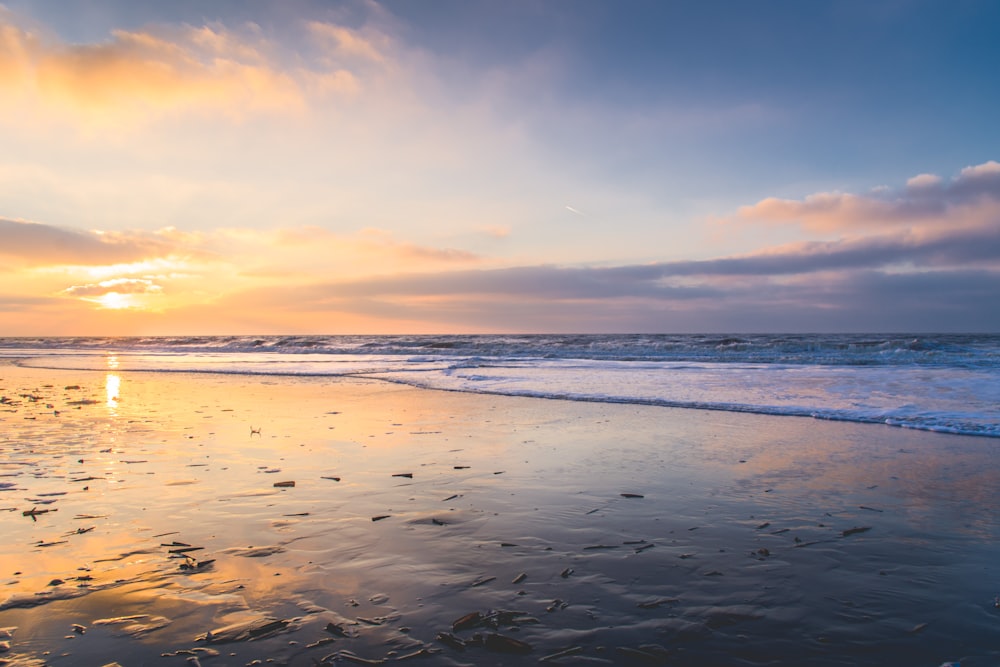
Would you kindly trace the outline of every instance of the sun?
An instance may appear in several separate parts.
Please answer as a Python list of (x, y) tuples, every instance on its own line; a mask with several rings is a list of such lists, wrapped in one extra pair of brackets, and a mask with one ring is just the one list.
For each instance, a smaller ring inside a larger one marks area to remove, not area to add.
[(117, 310), (137, 307), (130, 295), (126, 294), (121, 294), (117, 292), (109, 292), (93, 300), (103, 308)]

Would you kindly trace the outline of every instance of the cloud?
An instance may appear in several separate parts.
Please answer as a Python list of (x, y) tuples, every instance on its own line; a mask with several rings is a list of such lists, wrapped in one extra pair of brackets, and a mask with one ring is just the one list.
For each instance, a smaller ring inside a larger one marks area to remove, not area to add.
[[(367, 230), (346, 238), (315, 227), (261, 233), (243, 229), (196, 236), (190, 241), (202, 247), (230, 244), (230, 271), (241, 268), (236, 279), (207, 264), (195, 267), (193, 276), (152, 275), (153, 265), (136, 264), (133, 275), (75, 283), (60, 294), (94, 302), (111, 309), (137, 304), (173, 311), (176, 315), (212, 312), (211, 329), (218, 333), (253, 324), (258, 331), (437, 331), (706, 331), (825, 330), (829, 331), (898, 330), (988, 330), (1000, 325), (1000, 315), (993, 305), (1000, 286), (1000, 234), (995, 230), (965, 230), (959, 235), (906, 233), (836, 242), (815, 242), (763, 249), (755, 254), (711, 259), (598, 267), (540, 265), (456, 270), (446, 261), (432, 261), (430, 270), (377, 275), (337, 271), (302, 271), (293, 250), (306, 249), (337, 267), (337, 244), (347, 257), (366, 244), (391, 256), (405, 244), (378, 230)], [(293, 270), (264, 277), (242, 271), (239, 258), (252, 246), (286, 260), (273, 265)], [(390, 264), (361, 259), (385, 270)], [(29, 303), (7, 309), (29, 309)], [(122, 295), (114, 300), (103, 298), (110, 294)]]
[(338, 331), (345, 321), (355, 323), (348, 331), (422, 330), (575, 332), (700, 331), (994, 331), (1000, 326), (1000, 313), (993, 305), (1000, 286), (1000, 270), (952, 270), (900, 273), (865, 270), (856, 272), (807, 274), (780, 281), (758, 276), (713, 284), (706, 280), (688, 286), (661, 284), (642, 273), (642, 267), (620, 267), (614, 270), (525, 267), (514, 269), (378, 279), (277, 288), (258, 288), (229, 296), (219, 303), (220, 312), (250, 312), (276, 320), (303, 323), (317, 331)]
[(460, 249), (425, 245), (397, 239), (390, 231), (369, 228), (350, 234), (337, 234), (316, 226), (260, 230), (228, 228), (205, 232), (186, 232), (170, 226), (153, 232), (134, 230), (99, 232), (67, 229), (51, 225), (0, 218), (0, 254), (28, 267), (65, 266), (88, 267), (92, 276), (106, 271), (131, 274), (169, 271), (206, 269), (208, 265), (229, 265), (265, 275), (300, 272), (341, 275), (379, 272), (389, 265), (400, 271), (482, 263), (482, 256)]
[(996, 224), (1000, 217), (1000, 162), (990, 161), (963, 169), (950, 182), (930, 174), (922, 174), (909, 179), (905, 188), (899, 190), (881, 189), (868, 194), (825, 192), (810, 195), (801, 200), (769, 198), (739, 209), (736, 219), (746, 221), (797, 222), (810, 230), (824, 232), (876, 227), (981, 225)]
[(353, 94), (358, 88), (357, 78), (348, 66), (340, 66), (329, 57), (333, 52), (350, 56), (338, 60), (353, 66), (361, 59), (383, 64), (388, 57), (374, 47), (378, 35), (373, 30), (367, 39), (354, 30), (330, 24), (310, 23), (310, 32), (323, 34), (332, 45), (318, 61), (300, 60), (298, 65), (286, 64), (278, 46), (268, 41), (257, 26), (250, 24), (234, 29), (218, 25), (150, 26), (140, 30), (113, 30), (103, 43), (72, 44), (14, 25), (10, 14), (0, 14), (0, 87), (10, 102), (30, 103), (38, 100), (48, 112), (70, 112), (92, 123), (112, 124), (171, 112), (208, 111), (241, 118), (249, 112), (302, 112), (311, 93)]
[[(536, 266), (402, 274), (314, 285), (302, 294), (303, 298), (323, 300), (329, 295), (356, 297), (430, 297), (468, 295), (525, 299), (588, 300), (627, 298), (645, 298), (679, 300), (722, 297), (741, 291), (734, 279), (754, 278), (775, 283), (793, 277), (821, 275), (817, 282), (828, 281), (834, 272), (844, 275), (855, 271), (890, 272), (900, 266), (911, 272), (939, 275), (980, 265), (985, 269), (1000, 271), (1000, 225), (995, 228), (967, 230), (952, 234), (904, 234), (834, 242), (811, 242), (764, 250), (754, 254), (705, 260), (666, 262), (608, 267), (574, 267)], [(762, 283), (757, 282), (752, 289), (759, 289)]]
[[(600, 331), (817, 330), (844, 331), (949, 329), (985, 331), (1000, 324), (1000, 315), (992, 305), (1000, 279), (1000, 224), (949, 227), (932, 225), (914, 229), (887, 229), (884, 233), (825, 241), (809, 241), (764, 248), (748, 254), (705, 259), (610, 266), (522, 266), (455, 270), (443, 265), (431, 270), (351, 277), (328, 281), (307, 279), (295, 285), (252, 288), (230, 296), (226, 301), (231, 307), (269, 309), (318, 322), (372, 318), (376, 332), (380, 322), (438, 323), (439, 329), (514, 330), (551, 331)], [(920, 179), (909, 187), (937, 187), (932, 179)], [(976, 178), (991, 178), (990, 166), (976, 173)], [(966, 176), (961, 183), (947, 187), (968, 187)]]
[(28, 266), (40, 266), (58, 264), (95, 265), (137, 261), (145, 258), (168, 255), (176, 250), (174, 245), (152, 233), (100, 232), (72, 230), (44, 224), (0, 218), (0, 256), (6, 256)]
[(391, 47), (391, 43), (387, 36), (383, 34), (369, 32), (367, 36), (362, 35), (359, 31), (326, 22), (310, 21), (307, 25), (310, 32), (313, 36), (326, 50), (330, 57), (340, 61), (355, 62), (359, 60), (379, 64), (386, 64), (389, 59), (388, 51)]
[(62, 291), (68, 296), (83, 297), (97, 297), (112, 293), (133, 295), (159, 293), (164, 288), (148, 279), (141, 279), (119, 278), (91, 284), (72, 286)]
[(942, 180), (939, 176), (925, 173), (911, 178), (906, 182), (907, 189), (914, 190), (925, 188), (937, 188), (942, 184)]
[(1000, 224), (993, 227), (962, 229), (950, 233), (938, 231), (921, 233), (908, 231), (890, 235), (873, 236), (829, 242), (802, 242), (743, 256), (657, 265), (668, 275), (782, 275), (812, 273), (822, 271), (905, 266), (912, 268), (951, 268), (977, 264), (1000, 267)]
[(39, 297), (14, 294), (4, 294), (0, 293), (0, 312), (29, 312), (38, 307), (52, 303), (56, 300), (46, 297)]

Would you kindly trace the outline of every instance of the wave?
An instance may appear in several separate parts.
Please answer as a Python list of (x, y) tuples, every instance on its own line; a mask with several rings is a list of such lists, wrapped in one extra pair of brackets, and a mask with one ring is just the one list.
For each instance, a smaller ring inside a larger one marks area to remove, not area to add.
[(199, 337), (108, 339), (0, 339), (0, 357), (16, 358), (24, 366), (106, 371), (192, 372), (258, 375), (369, 377), (433, 389), (544, 398), (732, 411), (881, 424), (951, 433), (1000, 437), (1000, 370), (997, 365), (997, 337), (971, 336), (573, 336)]
[(0, 350), (26, 349), (43, 350), (67, 349), (175, 353), (196, 353), (200, 352), (305, 354), (320, 353), (332, 355), (371, 354), (398, 356), (428, 351), (441, 356), (520, 358), (692, 361), (849, 365), (927, 365), (1000, 367), (1000, 335), (837, 334), (672, 335), (668, 334), (592, 335), (525, 334), (521, 335), (323, 336), (231, 336), (16, 338), (0, 339)]

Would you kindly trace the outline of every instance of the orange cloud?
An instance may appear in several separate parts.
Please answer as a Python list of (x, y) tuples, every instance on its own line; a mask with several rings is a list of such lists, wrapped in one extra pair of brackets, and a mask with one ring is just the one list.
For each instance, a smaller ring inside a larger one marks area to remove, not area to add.
[(737, 219), (746, 221), (795, 222), (810, 230), (822, 232), (875, 227), (918, 227), (949, 228), (995, 224), (1000, 211), (1000, 163), (989, 161), (982, 164), (965, 168), (953, 179), (946, 182), (936, 175), (921, 174), (908, 180), (905, 188), (895, 191), (885, 188), (866, 194), (827, 192), (812, 194), (800, 200), (768, 198), (738, 210)]
[[(206, 40), (205, 30), (189, 29), (177, 35), (178, 41), (172, 41), (147, 32), (114, 31), (112, 40), (102, 44), (59, 47), (40, 53), (34, 64), (39, 89), (45, 95), (90, 111), (105, 111), (119, 104), (139, 104), (157, 109), (180, 109), (204, 106), (231, 111), (244, 107), (260, 109), (283, 109), (299, 107), (302, 103), (301, 92), (291, 78), (255, 58), (247, 61), (248, 49), (240, 47), (221, 54), (217, 49), (232, 40)], [(210, 49), (198, 49), (207, 43)]]
[(356, 75), (340, 63), (385, 63), (388, 57), (376, 48), (377, 34), (365, 38), (350, 29), (330, 24), (310, 23), (310, 31), (335, 45), (324, 51), (324, 60), (295, 67), (281, 67), (275, 46), (262, 38), (254, 25), (237, 32), (217, 26), (152, 27), (137, 31), (115, 30), (104, 43), (72, 44), (43, 39), (36, 33), (9, 23), (9, 15), (0, 14), (0, 89), (10, 99), (39, 102), (50, 111), (70, 112), (94, 123), (114, 124), (128, 118), (178, 111), (213, 111), (240, 118), (248, 112), (298, 112), (306, 108), (309, 93), (355, 93), (359, 88)]

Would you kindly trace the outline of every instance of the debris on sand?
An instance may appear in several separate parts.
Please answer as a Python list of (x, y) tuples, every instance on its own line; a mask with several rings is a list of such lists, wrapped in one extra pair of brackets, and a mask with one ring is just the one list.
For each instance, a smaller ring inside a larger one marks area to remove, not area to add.
[(237, 547), (224, 550), (223, 553), (239, 556), (253, 558), (260, 558), (270, 556), (276, 554), (285, 552), (285, 548), (279, 545), (269, 545), (271, 546), (251, 547), (241, 548)]
[(179, 565), (179, 569), (189, 571), (199, 571), (210, 567), (217, 559), (197, 560), (189, 556), (185, 556), (186, 560)]
[(423, 647), (414, 652), (395, 657), (395, 661), (402, 661), (432, 655), (439, 653), (441, 649), (427, 647)]
[(350, 631), (345, 628), (345, 623), (351, 622), (349, 621), (335, 623), (331, 621), (327, 623), (324, 629), (327, 632), (336, 637), (349, 638), (357, 636), (355, 631)]
[(324, 637), (314, 642), (307, 644), (306, 647), (307, 649), (311, 649), (327, 645), (328, 644), (336, 642), (336, 639), (329, 637)]
[(436, 637), (436, 640), (460, 651), (464, 651), (466, 646), (466, 642), (452, 634), (447, 632), (439, 632)]
[(182, 554), (195, 551), (202, 550), (205, 548), (203, 547), (189, 546), (184, 546), (168, 549), (168, 553), (173, 554)]
[(489, 576), (487, 577), (483, 577), (478, 579), (471, 584), (470, 587), (478, 587), (486, 584), (496, 580), (496, 576)]
[(522, 654), (532, 653), (533, 648), (530, 644), (511, 637), (495, 633), (491, 633), (485, 636), (483, 645), (488, 650), (499, 653)]
[(210, 644), (225, 643), (254, 640), (274, 635), (286, 630), (292, 621), (270, 617), (261, 617), (247, 621), (236, 623), (209, 631), (203, 635), (196, 637), (195, 641), (204, 641)]
[(452, 624), (452, 629), (456, 632), (466, 629), (477, 627), (481, 624), (483, 618), (480, 612), (476, 611), (465, 615), (456, 620)]
[(385, 664), (386, 660), (384, 659), (367, 659), (346, 651), (342, 651), (337, 654), (337, 660), (344, 660), (355, 664), (366, 665), (380, 665)]

